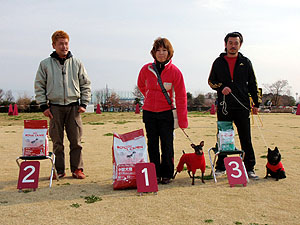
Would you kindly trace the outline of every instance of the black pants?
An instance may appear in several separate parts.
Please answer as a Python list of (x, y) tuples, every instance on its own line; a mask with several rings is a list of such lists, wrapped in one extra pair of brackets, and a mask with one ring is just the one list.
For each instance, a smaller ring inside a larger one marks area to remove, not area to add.
[[(218, 121), (233, 121), (236, 125), (239, 137), (242, 150), (245, 152), (244, 163), (247, 171), (253, 171), (256, 162), (255, 160), (255, 156), (251, 140), (250, 122), (249, 113), (250, 112), (245, 109), (235, 110), (229, 110), (228, 108), (228, 114), (224, 115), (221, 110), (217, 112)], [(216, 169), (223, 170), (225, 170), (224, 161), (225, 156), (219, 156), (217, 161), (216, 164)]]
[[(143, 121), (145, 124), (146, 131), (148, 142), (148, 151), (150, 162), (154, 163), (156, 168), (156, 173), (157, 177), (172, 178), (174, 171), (174, 155), (173, 140), (174, 122), (173, 115), (172, 111), (156, 112), (152, 112), (144, 110), (143, 113)], [(161, 156), (159, 149), (159, 140), (161, 147)]]

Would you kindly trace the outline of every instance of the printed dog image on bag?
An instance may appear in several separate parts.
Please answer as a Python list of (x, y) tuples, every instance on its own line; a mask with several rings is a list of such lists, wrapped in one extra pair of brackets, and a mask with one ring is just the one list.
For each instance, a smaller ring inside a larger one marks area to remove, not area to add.
[(265, 180), (266, 178), (267, 180), (269, 173), (272, 178), (276, 178), (276, 181), (280, 180), (278, 179), (282, 179), (286, 178), (285, 170), (281, 162), (281, 155), (277, 147), (276, 146), (274, 150), (270, 150), (272, 149), (268, 148), (267, 160), (268, 160), (266, 167), (266, 173)]

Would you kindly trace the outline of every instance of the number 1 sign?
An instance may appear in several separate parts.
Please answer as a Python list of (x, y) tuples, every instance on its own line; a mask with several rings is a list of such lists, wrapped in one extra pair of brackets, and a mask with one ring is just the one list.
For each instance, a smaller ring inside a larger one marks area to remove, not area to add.
[(158, 187), (157, 183), (155, 166), (154, 163), (137, 163), (135, 166), (136, 178), (137, 186), (137, 190), (139, 193), (146, 192), (156, 192), (158, 191)]
[(39, 161), (25, 161), (21, 163), (20, 168), (18, 183), (17, 189), (21, 190), (26, 188), (35, 190), (38, 186), (39, 173), (40, 163)]
[(243, 184), (243, 186), (246, 186), (247, 184), (247, 179), (245, 171), (245, 168), (242, 161), (240, 157), (227, 157), (224, 159), (224, 163), (226, 168), (227, 177), (230, 185), (232, 187), (236, 184)]

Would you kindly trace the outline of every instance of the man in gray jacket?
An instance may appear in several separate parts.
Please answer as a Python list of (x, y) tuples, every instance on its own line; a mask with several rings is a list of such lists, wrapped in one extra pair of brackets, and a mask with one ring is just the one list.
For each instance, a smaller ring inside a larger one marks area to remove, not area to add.
[(69, 50), (69, 35), (63, 31), (55, 31), (52, 36), (52, 45), (55, 50), (49, 57), (41, 62), (36, 75), (35, 84), (35, 89), (36, 99), (45, 116), (50, 118), (50, 124), (49, 133), (53, 143), (53, 150), (56, 156), (56, 160), (55, 164), (59, 178), (65, 177), (65, 158), (63, 141), (64, 137), (64, 127), (70, 144), (70, 165), (73, 178), (82, 179), (86, 178), (83, 172), (82, 149), (81, 141), (82, 131), (82, 123), (80, 113), (85, 112), (86, 107), (90, 101), (91, 95), (90, 81), (83, 65), (79, 60), (74, 58)]

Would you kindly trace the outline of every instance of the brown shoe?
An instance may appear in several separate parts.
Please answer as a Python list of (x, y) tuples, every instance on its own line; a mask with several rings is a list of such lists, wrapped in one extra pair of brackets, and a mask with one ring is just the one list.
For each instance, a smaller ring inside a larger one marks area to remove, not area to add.
[[(62, 178), (65, 177), (66, 174), (64, 173), (59, 174), (58, 172), (57, 176), (58, 174), (58, 178)], [(52, 180), (56, 180), (56, 176), (55, 173), (53, 173)], [(50, 176), (48, 179), (50, 180)]]
[(83, 169), (79, 169), (75, 170), (72, 174), (72, 177), (78, 179), (85, 179), (86, 176), (85, 175), (82, 170)]

